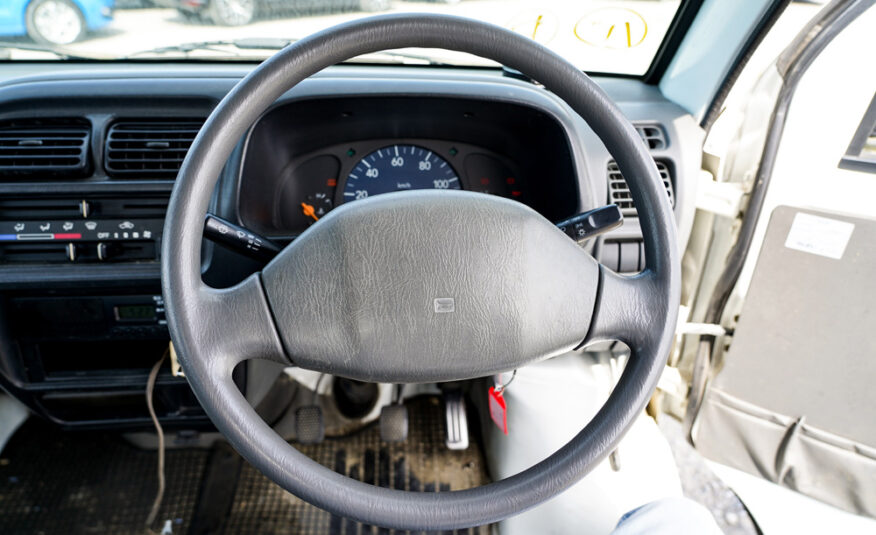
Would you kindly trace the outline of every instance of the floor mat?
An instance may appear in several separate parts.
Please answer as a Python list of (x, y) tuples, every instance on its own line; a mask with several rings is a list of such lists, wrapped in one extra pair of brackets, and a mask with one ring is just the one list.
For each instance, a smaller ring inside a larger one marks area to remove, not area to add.
[[(471, 488), (488, 482), (482, 450), (474, 439), (466, 451), (450, 451), (444, 445), (443, 411), (439, 398), (423, 397), (408, 401), (410, 435), (405, 443), (391, 444), (381, 442), (378, 427), (372, 426), (348, 437), (327, 440), (319, 446), (299, 446), (301, 451), (322, 464), (358, 480), (384, 487), (410, 491), (438, 492)], [(230, 514), (224, 532), (228, 534), (253, 534), (299, 535), (310, 534), (354, 535), (401, 533), (359, 524), (327, 513), (304, 503), (271, 483), (250, 465), (244, 464)], [(488, 534), (490, 529), (483, 527), (469, 530), (449, 531), (445, 533)]]
[[(157, 489), (156, 473), (157, 453), (141, 450), (128, 444), (117, 435), (105, 433), (64, 433), (41, 421), (31, 419), (13, 437), (0, 459), (0, 534), (139, 534), (147, 532), (145, 522)], [(158, 518), (173, 520), (175, 533), (184, 533), (195, 506), (202, 474), (208, 454), (208, 449), (167, 450), (166, 462), (167, 490)]]
[[(0, 534), (148, 534), (144, 523), (156, 490), (156, 453), (132, 447), (117, 435), (106, 433), (63, 433), (46, 424), (32, 419), (15, 435), (0, 458)], [(381, 443), (376, 425), (346, 437), (328, 439), (321, 445), (299, 446), (305, 454), (336, 471), (379, 486), (416, 491), (438, 492), (468, 488), (488, 482), (481, 448), (473, 436), (468, 451), (448, 451), (444, 446), (443, 410), (439, 398), (425, 397), (409, 401), (410, 436), (404, 444)], [(205, 533), (301, 535), (318, 534), (382, 534), (394, 532), (349, 521), (309, 505), (280, 489), (245, 462), (241, 462), (230, 504)], [(218, 456), (205, 449), (167, 450), (167, 491), (154, 529), (158, 531), (166, 518), (172, 521), (174, 534), (192, 533), (193, 517), (203, 529), (199, 497), (209, 496), (204, 483), (209, 482), (210, 464)], [(488, 534), (488, 527), (446, 533)]]

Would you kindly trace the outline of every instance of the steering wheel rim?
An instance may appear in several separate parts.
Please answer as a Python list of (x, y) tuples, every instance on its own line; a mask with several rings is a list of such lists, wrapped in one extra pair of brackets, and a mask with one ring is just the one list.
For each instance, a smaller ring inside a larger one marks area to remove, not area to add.
[[(217, 106), (194, 141), (180, 171), (168, 208), (162, 252), (162, 282), (170, 332), (191, 387), (214, 424), (243, 457), (282, 487), (306, 501), (338, 515), (389, 528), (411, 530), (464, 528), (498, 521), (524, 511), (552, 497), (581, 479), (615, 447), (649, 400), (668, 356), (676, 323), (680, 291), (680, 267), (674, 220), (653, 160), (633, 128), (609, 97), (585, 74), (554, 53), (524, 37), (492, 25), (451, 16), (401, 14), (380, 16), (344, 24), (298, 41), (264, 62), (244, 79)], [(647, 269), (636, 277), (622, 277), (600, 266), (589, 323), (580, 345), (599, 340), (621, 340), (631, 347), (632, 355), (614, 391), (592, 421), (565, 446), (540, 463), (509, 478), (472, 489), (432, 494), (383, 489), (345, 477), (309, 459), (283, 440), (260, 419), (230, 379), (235, 365), (249, 358), (264, 358), (290, 364), (260, 273), (230, 289), (216, 290), (201, 282), (201, 231), (208, 204), (224, 163), (241, 136), (284, 93), (312, 74), (352, 57), (381, 50), (411, 47), (438, 48), (467, 52), (506, 64), (543, 83), (585, 119), (614, 157), (629, 184), (643, 232)]]

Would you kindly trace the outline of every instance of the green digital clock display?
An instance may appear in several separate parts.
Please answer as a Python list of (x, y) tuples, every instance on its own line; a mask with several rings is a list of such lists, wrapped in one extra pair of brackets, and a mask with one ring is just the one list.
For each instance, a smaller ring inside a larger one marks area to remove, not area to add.
[(122, 305), (115, 307), (115, 316), (118, 321), (145, 321), (154, 320), (156, 317), (156, 313), (155, 306), (151, 305)]

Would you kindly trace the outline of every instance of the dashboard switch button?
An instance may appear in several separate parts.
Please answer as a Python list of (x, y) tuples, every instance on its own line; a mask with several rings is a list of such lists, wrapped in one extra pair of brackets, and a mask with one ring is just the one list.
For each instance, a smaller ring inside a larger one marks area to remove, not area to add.
[(75, 262), (78, 257), (78, 247), (73, 243), (71, 242), (66, 245), (66, 256), (70, 262)]
[(96, 245), (97, 259), (101, 261), (105, 261), (108, 259), (109, 251), (107, 244), (101, 242)]
[(619, 243), (611, 241), (605, 241), (603, 244), (600, 254), (600, 262), (608, 268), (617, 272), (619, 269)]
[(623, 273), (631, 273), (639, 271), (639, 246), (638, 242), (620, 242), (619, 267), (619, 271)]

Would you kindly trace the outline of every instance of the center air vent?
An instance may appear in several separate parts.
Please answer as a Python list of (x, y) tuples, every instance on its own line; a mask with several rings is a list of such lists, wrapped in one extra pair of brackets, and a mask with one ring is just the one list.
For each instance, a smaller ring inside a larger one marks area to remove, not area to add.
[[(622, 175), (615, 161), (611, 160), (608, 165), (609, 202), (617, 205), (621, 210), (624, 215), (635, 216), (636, 212), (627, 182)], [(665, 162), (657, 160), (655, 162), (672, 207), (675, 205), (672, 178), (669, 165)]]
[(190, 146), (204, 122), (202, 119), (185, 120), (121, 121), (112, 124), (107, 135), (105, 158), (105, 169), (108, 175), (114, 177), (149, 177), (172, 178), (176, 176)]
[(85, 176), (88, 169), (88, 152), (90, 133), (90, 125), (85, 119), (33, 119), (5, 121), (0, 124), (0, 177), (25, 175), (30, 177)]

